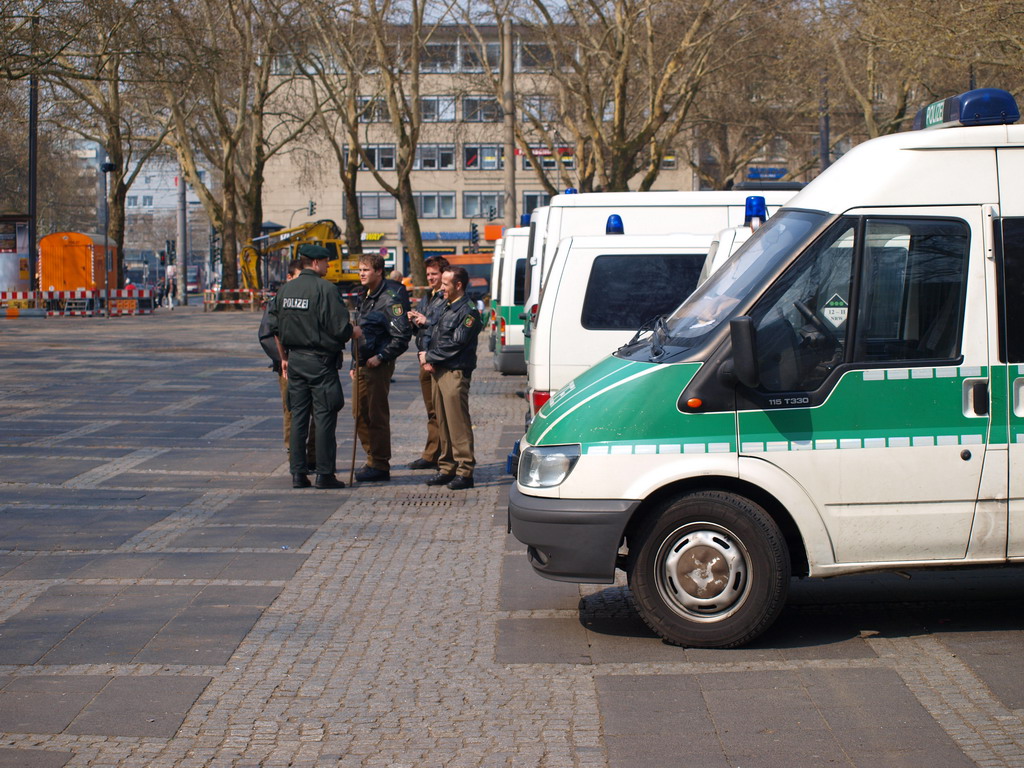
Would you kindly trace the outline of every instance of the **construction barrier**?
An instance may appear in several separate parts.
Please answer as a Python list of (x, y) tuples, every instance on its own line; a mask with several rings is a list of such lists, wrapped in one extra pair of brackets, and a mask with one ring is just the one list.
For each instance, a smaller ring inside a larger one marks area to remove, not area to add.
[(14, 292), (0, 292), (0, 308), (6, 317), (31, 316), (78, 316), (85, 317), (105, 315), (116, 316), (150, 314), (154, 311), (154, 301), (151, 291), (128, 288), (107, 291), (99, 290)]
[(203, 311), (213, 311), (221, 307), (234, 307), (245, 308), (254, 311), (262, 308), (273, 294), (272, 292), (263, 290), (241, 289), (232, 289), (228, 290), (204, 290)]

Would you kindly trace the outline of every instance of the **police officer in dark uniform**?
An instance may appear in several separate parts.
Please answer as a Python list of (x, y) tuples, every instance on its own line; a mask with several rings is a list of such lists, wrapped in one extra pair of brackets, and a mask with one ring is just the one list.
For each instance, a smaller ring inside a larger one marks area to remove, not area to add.
[(335, 477), (337, 414), (345, 402), (338, 374), (339, 357), (352, 332), (349, 315), (337, 286), (323, 279), (328, 269), (329, 252), (324, 247), (308, 244), (299, 248), (303, 266), (299, 276), (281, 286), (270, 311), (270, 327), (280, 346), (283, 371), (288, 380), (288, 398), (292, 416), (290, 463), (293, 487), (301, 488), (310, 486), (304, 452), (309, 426), (310, 409), (315, 423), (316, 471), (316, 488), (343, 488), (344, 484)]
[[(432, 330), (447, 304), (447, 300), (441, 286), (442, 273), (448, 268), (448, 261), (444, 257), (436, 256), (425, 260), (424, 265), (429, 289), (409, 314), (409, 318), (416, 329), (416, 347), (419, 352), (427, 350)], [(410, 470), (437, 469), (437, 460), (440, 450), (439, 428), (433, 404), (433, 376), (420, 365), (419, 370), (419, 378), (423, 400), (427, 414), (427, 438), (421, 456), (409, 464)]]
[(440, 451), (437, 474), (426, 480), (428, 486), (444, 485), (453, 490), (472, 489), (475, 464), (473, 432), (468, 405), (471, 375), (477, 364), (477, 341), (482, 325), (480, 314), (465, 293), (469, 283), (468, 272), (462, 267), (450, 267), (442, 274), (442, 286), (447, 298), (447, 304), (432, 331), (427, 351), (420, 352), (420, 362), (433, 376), (434, 407), (438, 420), (440, 439)]
[(360, 321), (353, 333), (359, 344), (359, 360), (351, 375), (357, 379), (358, 401), (356, 405), (357, 433), (367, 457), (367, 463), (354, 474), (360, 482), (380, 482), (390, 480), (391, 443), (389, 395), (391, 379), (394, 373), (396, 358), (407, 350), (413, 330), (407, 315), (409, 308), (408, 293), (403, 285), (383, 278), (384, 260), (380, 253), (361, 254), (359, 261), (360, 282), (366, 290), (359, 309)]

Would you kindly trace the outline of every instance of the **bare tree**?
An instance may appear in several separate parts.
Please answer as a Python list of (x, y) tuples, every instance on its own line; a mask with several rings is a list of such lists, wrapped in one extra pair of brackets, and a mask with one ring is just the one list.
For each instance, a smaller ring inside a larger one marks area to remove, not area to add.
[[(38, 159), (37, 228), (40, 233), (71, 230), (88, 231), (95, 225), (96, 197), (93, 184), (82, 181), (83, 168), (66, 133), (44, 120), (40, 123), (37, 142)], [(27, 211), (28, 173), (26, 152), (28, 132), (28, 85), (26, 81), (7, 81), (0, 78), (0, 113), (6, 117), (0, 124), (0, 212), (23, 213)], [(90, 182), (95, 174), (84, 170)]]
[[(238, 242), (257, 235), (262, 221), (262, 194), (266, 161), (296, 139), (306, 128), (314, 115), (298, 119), (288, 111), (274, 111), (272, 104), (288, 102), (284, 92), (294, 84), (294, 78), (274, 76), (279, 54), (287, 53), (287, 18), (278, 14), (279, 9), (255, 0), (199, 0), (186, 4), (165, 0), (162, 10), (167, 28), (174, 32), (163, 36), (167, 46), (159, 60), (163, 109), (172, 128), (167, 141), (173, 147), (184, 174), (222, 239), (222, 284), (225, 289), (238, 288)], [(219, 190), (200, 176), (200, 167), (207, 164), (214, 169), (219, 181)]]
[[(107, 185), (108, 235), (122, 262), (125, 228), (125, 201), (129, 189), (149, 157), (160, 148), (167, 129), (146, 118), (142, 64), (150, 53), (146, 47), (154, 32), (151, 17), (141, 11), (146, 4), (140, 0), (121, 2), (106, 0), (82, 0), (73, 11), (77, 26), (75, 39), (58, 39), (59, 52), (49, 60), (44, 71), (50, 109), (47, 117), (62, 130), (103, 147), (111, 167)], [(123, 279), (123, 269), (118, 269), (119, 279)]]
[(332, 0), (303, 0), (302, 4), (307, 18), (308, 48), (296, 56), (296, 64), (309, 78), (309, 97), (302, 102), (303, 108), (316, 112), (315, 138), (325, 142), (335, 158), (335, 166), (344, 193), (345, 235), (349, 253), (361, 254), (363, 226), (360, 215), (356, 181), (360, 163), (360, 119), (372, 106), (360, 101), (360, 90), (364, 72), (373, 68), (374, 53), (372, 38), (366, 33), (366, 23), (348, 8), (341, 8)]
[[(715, 48), (726, 30), (740, 30), (739, 24), (764, 5), (742, 0), (725, 4), (711, 0), (679, 0), (670, 4), (647, 0), (570, 0), (557, 8), (541, 0), (529, 0), (530, 11), (519, 20), (526, 36), (545, 43), (550, 52), (547, 73), (554, 80), (559, 112), (558, 128), (566, 132), (575, 148), (580, 189), (625, 190), (639, 173), (638, 188), (648, 190), (657, 178), (661, 157), (688, 123), (691, 109), (713, 66)], [(538, 135), (545, 133), (544, 121), (529, 119)], [(547, 144), (558, 143), (548, 135)]]

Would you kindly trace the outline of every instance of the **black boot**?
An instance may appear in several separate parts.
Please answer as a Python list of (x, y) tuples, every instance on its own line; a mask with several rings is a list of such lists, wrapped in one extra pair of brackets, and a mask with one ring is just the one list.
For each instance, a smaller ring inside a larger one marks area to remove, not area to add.
[(315, 487), (318, 489), (333, 489), (346, 488), (345, 483), (337, 479), (337, 477), (333, 474), (317, 474), (315, 482)]

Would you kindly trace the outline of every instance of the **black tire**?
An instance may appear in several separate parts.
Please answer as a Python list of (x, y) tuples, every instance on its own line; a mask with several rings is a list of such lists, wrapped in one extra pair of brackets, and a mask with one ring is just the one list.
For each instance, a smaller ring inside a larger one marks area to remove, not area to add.
[(704, 491), (685, 494), (667, 505), (660, 514), (651, 517), (629, 543), (628, 582), (639, 612), (651, 629), (671, 644), (693, 647), (726, 648), (746, 644), (764, 632), (776, 619), (785, 603), (791, 573), (789, 553), (780, 529), (762, 507), (741, 496), (725, 492)]

